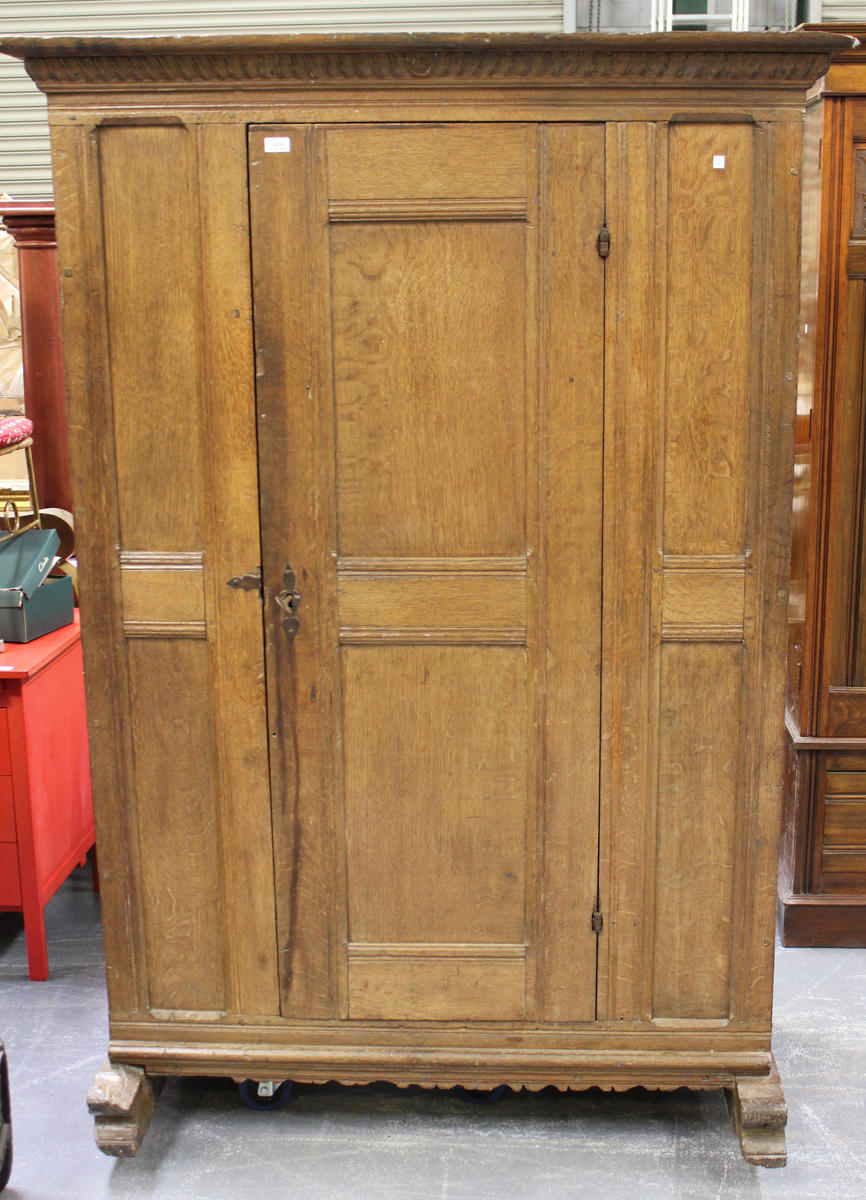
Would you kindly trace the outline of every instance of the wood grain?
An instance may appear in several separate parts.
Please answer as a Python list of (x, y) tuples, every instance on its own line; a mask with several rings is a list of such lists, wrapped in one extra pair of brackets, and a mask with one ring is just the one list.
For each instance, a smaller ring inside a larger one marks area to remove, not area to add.
[[(312, 331), (310, 305), (312, 215), (309, 196), (312, 147), (308, 131), (297, 126), (255, 127), (249, 133), (250, 208), (257, 368), (256, 378), (268, 711), (281, 1012), (287, 1017), (320, 1018), (336, 1014), (336, 992), (332, 972), (332, 926), (329, 892), (334, 869), (329, 816), (334, 797), (328, 773), (327, 715), (332, 693), (325, 663), (320, 608), (327, 583), (322, 566), (331, 543), (327, 521), (318, 500), (323, 490), (312, 384)], [(282, 574), (288, 561), (295, 570), (302, 595), (303, 632), (290, 645), (285, 636), (274, 597), (283, 589)], [(294, 148), (290, 154), (264, 154), (264, 136), (289, 136)]]
[(204, 593), (204, 575), (200, 554), (197, 563), (186, 563), (180, 567), (133, 566), (121, 561), (124, 631), (127, 636), (146, 636), (147, 630), (163, 626), (177, 626), (176, 635), (206, 637)]
[(148, 970), (151, 1005), (166, 1009), (225, 1009), (223, 938), (223, 903), (221, 898), (213, 736), (208, 704), (192, 703), (193, 698), (210, 696), (210, 669), (206, 647), (197, 642), (160, 640), (130, 643), (129, 658), (133, 744), (135, 748), (135, 776), (142, 861), (143, 905), (147, 936)]
[(405, 573), (396, 578), (373, 574), (363, 575), (340, 571), (338, 577), (340, 636), (342, 642), (358, 640), (360, 633), (372, 638), (416, 637), (420, 633), (436, 640), (471, 641), (480, 635), (487, 641), (524, 642), (526, 637), (526, 574), (484, 572), (477, 574), (450, 572), (446, 570), (436, 576), (429, 572)]
[(346, 806), (350, 941), (355, 942), (523, 942), (526, 779), (525, 653), (517, 648), (424, 647), (350, 648), (343, 650)]
[(348, 556), (514, 556), (524, 553), (526, 500), (524, 410), (525, 287), (524, 230), (521, 224), (473, 223), (358, 225), (341, 227), (331, 238), (336, 415), (339, 553)]
[(276, 1015), (279, 1008), (273, 845), (261, 604), (257, 594), (228, 588), (225, 581), (261, 563), (254, 365), (252, 329), (248, 183), (236, 166), (246, 154), (246, 131), (241, 127), (212, 125), (198, 129), (199, 199), (202, 225), (203, 343), (206, 404), (204, 422), (208, 495), (208, 550), (205, 561), (209, 592), (207, 607), (211, 645), (212, 696), (221, 834), (222, 890), (225, 898), (228, 1001), (231, 1009), (246, 1014)]
[(823, 843), (825, 848), (848, 846), (866, 846), (866, 791), (855, 799), (842, 801), (825, 797), (825, 808), (823, 826)]
[(663, 570), (662, 639), (671, 638), (674, 628), (678, 637), (685, 638), (692, 629), (695, 637), (706, 636), (703, 630), (717, 628), (716, 637), (723, 631), (736, 640), (742, 640), (744, 623), (744, 605), (745, 565), (693, 570), (686, 569), (671, 570), (666, 562)]
[(609, 914), (606, 937), (599, 942), (598, 1020), (648, 1020), (652, 1010), (652, 908), (654, 900), (655, 795), (657, 786), (657, 644), (661, 597), (661, 573), (654, 573), (661, 547), (662, 448), (659, 439), (664, 311), (666, 145), (656, 126), (614, 121), (606, 125), (606, 205), (612, 241), (605, 282), (605, 386), (603, 591), (599, 889), (601, 909)]
[(450, 127), (330, 129), (327, 134), (328, 186), (330, 200), (443, 199), (513, 198), (526, 196), (526, 129), (519, 125), (478, 125)]
[(70, 459), (72, 475), (93, 800), (100, 858), (107, 987), (112, 1012), (144, 1012), (148, 1007), (147, 966), (129, 706), (129, 684), (122, 635), (122, 603), (117, 548), (121, 542), (118, 507), (112, 384), (110, 365), (98, 139), (92, 130), (83, 126), (56, 131), (52, 138), (58, 254), (61, 267), (64, 368), (69, 418)]
[(827, 754), (826, 792), (827, 796), (851, 795), (866, 796), (866, 772), (854, 769), (833, 770), (830, 765), (831, 759)]
[(527, 216), (527, 200), (525, 196), (501, 198), (425, 198), (330, 200), (328, 208), (330, 223), (349, 222), (486, 220), (524, 220)]
[[(112, 1053), (166, 1072), (517, 1086), (739, 1086), (743, 1074), (769, 1079), (774, 869), (781, 774), (781, 687), (794, 390), (797, 216), (804, 89), (819, 42), (672, 36), (645, 40), (417, 43), (246, 42), (216, 51), (76, 46), (38, 56), (60, 148), (75, 147), (67, 244), (73, 337), (69, 366), (92, 609), (93, 732), (107, 850), (106, 934), (112, 982)], [(205, 639), (124, 639), (120, 551), (201, 554)], [(299, 628), (289, 642), (276, 603), (289, 561), (300, 593)], [(144, 265), (153, 234), (140, 217), (159, 195), (168, 259)], [(224, 585), (262, 564), (263, 598)], [(290, 153), (264, 154), (264, 135), (291, 138)], [(829, 885), (849, 887), (858, 874), (847, 859)], [(247, 229), (244, 138), (247, 127), (251, 229)], [(604, 223), (612, 241), (605, 261), (595, 241)], [(461, 643), (422, 644), (432, 632)]]
[(831, 685), (828, 689), (826, 706), (825, 729), (826, 735), (830, 737), (852, 737), (863, 736), (866, 731), (866, 688), (836, 687)]
[[(119, 516), (123, 549), (194, 551), (203, 545), (203, 497), (199, 307), (201, 299), (196, 246), (188, 231), (197, 224), (195, 139), (192, 132), (181, 126), (100, 130), (99, 153), (106, 264), (108, 325), (115, 418)], [(160, 253), (140, 233), (141, 222), (153, 212), (153, 197), (159, 196)]]
[(525, 1002), (525, 966), (523, 960), (456, 955), (450, 958), (414, 956), (386, 957), (355, 957), (349, 953), (349, 1013), (352, 1020), (491, 1020), (514, 1021), (523, 1019)]
[[(750, 312), (743, 300), (751, 293), (754, 130), (747, 126), (674, 126), (670, 129), (668, 219), (669, 244), (667, 314), (664, 547), (668, 554), (741, 554), (744, 537), (750, 360)], [(724, 169), (713, 169), (715, 156), (724, 158)], [(690, 270), (682, 270), (683, 261), (690, 262)]]
[(741, 647), (664, 645), (661, 656), (661, 694), (653, 1013), (658, 1017), (718, 1018), (728, 1016), (734, 897), (733, 888), (738, 801), (737, 772), (731, 763), (731, 750), (740, 740)]
[[(544, 788), (541, 822), (540, 1016), (546, 1020), (594, 1020), (596, 1007), (596, 936), (590, 920), (598, 900), (599, 740), (600, 713), (604, 339), (604, 265), (595, 245), (604, 210), (605, 139), (603, 126), (550, 126), (547, 130), (542, 169), (544, 181), (542, 204), (547, 216), (542, 252), (543, 322), (542, 326), (543, 400), (546, 418), (545, 530), (546, 615)], [(556, 317), (561, 310), (575, 313), (575, 321), (562, 322)]]

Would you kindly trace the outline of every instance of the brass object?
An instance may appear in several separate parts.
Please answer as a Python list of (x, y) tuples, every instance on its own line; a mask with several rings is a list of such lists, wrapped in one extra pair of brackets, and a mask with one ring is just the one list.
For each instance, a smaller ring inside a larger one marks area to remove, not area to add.
[(301, 600), (301, 594), (296, 589), (296, 575), (288, 562), (283, 574), (284, 590), (274, 598), (282, 613), (282, 626), (288, 640), (292, 642), (299, 629), (299, 620), (297, 613)]

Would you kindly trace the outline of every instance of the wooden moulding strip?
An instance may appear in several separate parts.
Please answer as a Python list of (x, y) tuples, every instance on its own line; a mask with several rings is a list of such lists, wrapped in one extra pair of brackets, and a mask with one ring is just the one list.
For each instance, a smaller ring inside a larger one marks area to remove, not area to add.
[(120, 555), (123, 607), (123, 627), (126, 638), (169, 637), (206, 638), (204, 595), (203, 553), (197, 552), (123, 551)]
[(412, 1050), (373, 1046), (345, 1048), (264, 1045), (224, 1046), (181, 1045), (112, 1041), (108, 1050), (112, 1062), (144, 1066), (150, 1075), (198, 1075), (290, 1078), (300, 1082), (366, 1083), (385, 1079), (401, 1085), (494, 1087), (501, 1083), (537, 1090), (546, 1086), (582, 1089), (597, 1086), (605, 1090), (623, 1090), (638, 1086), (669, 1091), (682, 1086), (699, 1089), (731, 1086), (736, 1076), (769, 1076), (771, 1061), (770, 1052), (682, 1054), (677, 1052), (628, 1052), (489, 1050), (419, 1047)]
[(527, 215), (527, 197), (507, 197), (503, 198), (459, 198), (365, 199), (329, 200), (329, 222), (410, 221), (525, 220)]
[(745, 613), (745, 587), (746, 555), (662, 555), (663, 584), (662, 619), (662, 641), (742, 641), (746, 632)]
[(852, 737), (834, 736), (820, 737), (804, 736), (798, 732), (793, 716), (786, 709), (785, 718), (786, 731), (796, 750), (828, 750), (833, 751), (856, 750), (866, 752), (866, 737)]
[(524, 557), (507, 558), (375, 559), (339, 559), (337, 563), (337, 587), (339, 603), (339, 636), (342, 644), (368, 643), (499, 644), (525, 644), (527, 633), (527, 565)]

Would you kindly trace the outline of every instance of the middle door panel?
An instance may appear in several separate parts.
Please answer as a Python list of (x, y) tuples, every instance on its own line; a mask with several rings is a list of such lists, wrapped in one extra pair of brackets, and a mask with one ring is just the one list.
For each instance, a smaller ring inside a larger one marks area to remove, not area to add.
[(337, 577), (343, 723), (349, 1014), (350, 1018), (522, 1020), (526, 1013), (531, 914), (527, 912), (527, 871), (532, 862), (537, 737), (529, 737), (529, 716), (538, 700), (530, 667), (537, 640), (528, 629), (528, 557), (536, 543), (536, 491), (526, 485), (537, 464), (536, 231), (526, 218), (537, 203), (536, 130), (517, 125), (329, 130), (326, 134), (336, 457)]

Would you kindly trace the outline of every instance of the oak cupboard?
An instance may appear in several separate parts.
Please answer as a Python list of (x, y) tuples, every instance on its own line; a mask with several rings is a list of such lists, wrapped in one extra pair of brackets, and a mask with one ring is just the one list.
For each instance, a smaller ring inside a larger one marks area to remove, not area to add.
[(49, 95), (95, 797), (103, 886), (111, 1023), (109, 1060), (90, 1093), (100, 1146), (134, 1154), (151, 1116), (155, 1079), (176, 1073), (478, 1087), (729, 1088), (734, 1123), (750, 1162), (783, 1165), (785, 1106), (770, 1047), (797, 334), (799, 210), (805, 94), (844, 40), (814, 33), (782, 36), (362, 37), (4, 41)]
[[(800, 378), (798, 398), (787, 707), (788, 766), (779, 892), (782, 937), (785, 945), (866, 946), (866, 589), (863, 531), (866, 418), (863, 385), (866, 348), (866, 51), (862, 45), (837, 52), (828, 75), (815, 88), (806, 112)], [(844, 30), (866, 42), (866, 25), (845, 25)]]

